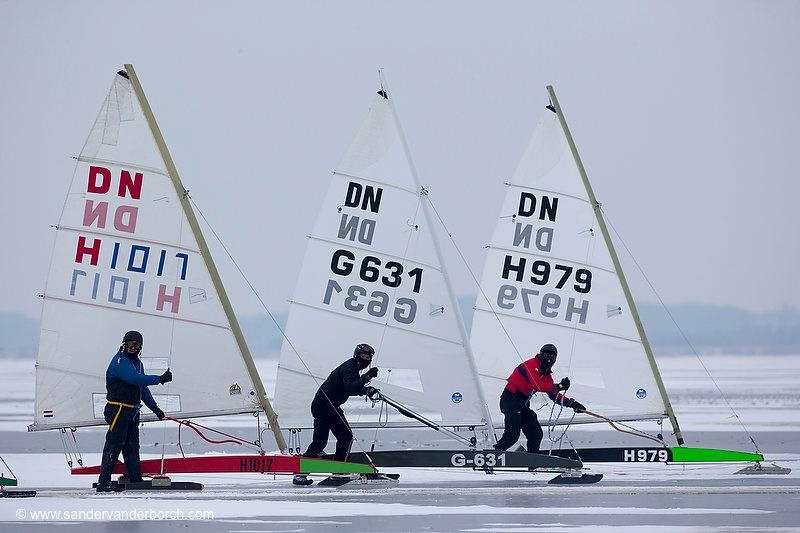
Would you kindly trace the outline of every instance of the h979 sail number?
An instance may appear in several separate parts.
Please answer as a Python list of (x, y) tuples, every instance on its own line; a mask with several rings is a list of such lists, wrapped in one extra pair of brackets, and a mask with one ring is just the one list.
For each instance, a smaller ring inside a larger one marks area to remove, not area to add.
[(669, 453), (667, 449), (623, 449), (623, 462), (667, 462), (669, 459)]

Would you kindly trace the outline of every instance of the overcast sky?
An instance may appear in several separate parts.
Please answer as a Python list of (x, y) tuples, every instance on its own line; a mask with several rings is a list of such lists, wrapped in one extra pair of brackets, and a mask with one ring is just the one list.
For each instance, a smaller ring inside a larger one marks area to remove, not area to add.
[[(479, 274), (505, 190), (501, 183), (513, 172), (547, 98), (545, 85), (553, 83), (598, 197), (611, 221), (666, 302), (728, 304), (759, 311), (799, 305), (800, 213), (796, 154), (800, 137), (800, 77), (798, 70), (800, 3), (794, 1), (642, 2), (214, 2), (29, 2), (0, 0), (0, 249), (1, 311), (18, 311), (37, 318), (54, 235), (49, 225), (56, 223), (81, 148), (115, 74), (128, 61), (135, 66), (185, 185), (271, 309), (286, 311), (307, 240), (333, 168), (352, 139), (378, 87), (377, 68), (384, 67), (420, 175), (472, 268)], [(260, 307), (229, 263), (215, 254), (238, 313), (257, 314)], [(444, 246), (459, 295), (474, 294), (477, 290), (451, 247)], [(639, 292), (636, 299), (653, 300), (654, 296)]]

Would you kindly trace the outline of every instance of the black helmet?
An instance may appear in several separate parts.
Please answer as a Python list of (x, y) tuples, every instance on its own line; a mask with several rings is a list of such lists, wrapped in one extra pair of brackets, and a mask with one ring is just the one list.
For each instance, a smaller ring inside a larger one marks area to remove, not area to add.
[(357, 366), (361, 369), (367, 368), (370, 364), (375, 351), (370, 345), (365, 343), (361, 343), (355, 347), (353, 356), (357, 362)]
[(552, 367), (555, 363), (557, 358), (557, 348), (552, 344), (546, 344), (541, 347), (539, 353), (540, 359), (542, 363), (542, 371), (549, 372)]
[(140, 332), (131, 330), (127, 332), (124, 336), (122, 342), (124, 343), (128, 341), (135, 341), (143, 344), (143, 338)]

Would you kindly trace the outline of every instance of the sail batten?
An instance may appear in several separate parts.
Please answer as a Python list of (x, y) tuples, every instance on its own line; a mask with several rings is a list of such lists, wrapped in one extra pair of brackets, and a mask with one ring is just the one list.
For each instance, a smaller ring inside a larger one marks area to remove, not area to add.
[[(57, 296), (43, 295), (44, 300), (51, 300), (63, 302), (75, 305), (106, 309), (114, 312), (127, 313), (134, 315), (141, 315), (157, 317), (163, 316), (157, 313), (139, 310), (125, 309), (121, 309), (115, 306), (95, 303), (82, 302), (78, 302)], [(171, 320), (218, 328), (229, 330), (231, 329), (229, 325), (201, 321), (184, 318), (173, 317)]]
[(316, 310), (324, 313), (328, 313), (343, 317), (347, 317), (352, 320), (358, 320), (373, 324), (377, 324), (384, 328), (407, 332), (413, 334), (431, 338), (440, 341), (460, 346), (464, 344), (459, 340), (435, 335), (428, 333), (416, 331), (412, 329), (406, 328), (396, 324), (384, 324), (383, 322), (372, 320), (369, 318), (361, 316), (352, 316), (349, 314), (335, 309), (325, 308), (320, 306), (302, 302), (290, 300), (291, 304)]
[(511, 247), (493, 245), (491, 244), (484, 247), (489, 250), (495, 250), (505, 252), (509, 252), (522, 255), (533, 258), (542, 258), (547, 257), (557, 261), (568, 262), (574, 265), (585, 266), (592, 267), (615, 275), (615, 270), (586, 262), (582, 262), (578, 260), (561, 257), (548, 256), (528, 250)]
[(75, 159), (80, 162), (96, 163), (107, 164), (124, 167), (130, 169), (141, 170), (169, 177), (169, 173), (164, 169), (154, 167), (138, 165), (134, 163), (126, 161), (120, 161), (83, 156), (79, 156)]
[[(311, 235), (307, 239), (324, 243), (336, 245), (339, 248), (353, 251), (364, 252), (373, 251), (370, 247), (364, 246), (358, 246), (351, 243), (343, 243), (332, 239)], [(441, 272), (441, 268), (437, 265), (432, 263), (428, 263), (391, 252), (379, 250), (378, 253), (385, 257), (402, 260), (408, 264), (411, 264), (424, 267)], [(410, 227), (408, 231), (412, 231)]]
[(350, 178), (362, 181), (366, 183), (370, 183), (392, 188), (403, 191), (414, 196), (418, 195), (420, 192), (400, 185), (383, 181), (379, 179), (366, 176), (351, 174), (335, 171), (331, 172), (335, 175), (343, 177)]
[(196, 248), (192, 248), (180, 245), (176, 245), (162, 241), (137, 238), (118, 233), (104, 232), (82, 228), (62, 225), (58, 225), (58, 229), (70, 232), (103, 237), (111, 237), (115, 239), (130, 241), (147, 244), (162, 246), (169, 246), (177, 250), (186, 251), (196, 254), (201, 254), (200, 250)]
[[(550, 327), (569, 328), (572, 333), (577, 334), (578, 332), (583, 333), (607, 337), (634, 343), (639, 344), (643, 344), (640, 338), (627, 337), (606, 333), (601, 331), (582, 328), (577, 328), (573, 325), (565, 324), (556, 324), (543, 320), (541, 320), (527, 317), (523, 320), (546, 325)], [(483, 313), (488, 313), (494, 316), (501, 317), (505, 317), (509, 319), (520, 319), (520, 317), (494, 309), (488, 309), (477, 306), (474, 309)]]
[(531, 186), (523, 184), (514, 183), (510, 182), (506, 182), (505, 185), (509, 187), (513, 187), (528, 190), (534, 192), (539, 192), (549, 194), (558, 194), (561, 196), (571, 198), (576, 200), (582, 202), (592, 205), (592, 203), (590, 199), (576, 195), (561, 192), (554, 190), (544, 189)]

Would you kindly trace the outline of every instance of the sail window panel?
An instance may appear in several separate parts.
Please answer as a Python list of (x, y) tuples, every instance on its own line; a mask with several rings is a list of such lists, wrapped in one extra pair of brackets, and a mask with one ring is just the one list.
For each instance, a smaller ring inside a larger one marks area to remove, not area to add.
[[(159, 407), (164, 412), (169, 414), (181, 412), (181, 406), (180, 395), (172, 394), (153, 394), (154, 399)], [(94, 393), (92, 396), (92, 402), (95, 419), (104, 421), (104, 410), (107, 404), (106, 393)], [(149, 411), (146, 407), (144, 413), (149, 415)]]
[(153, 374), (161, 374), (169, 368), (169, 356), (142, 356), (141, 361), (148, 373)]

